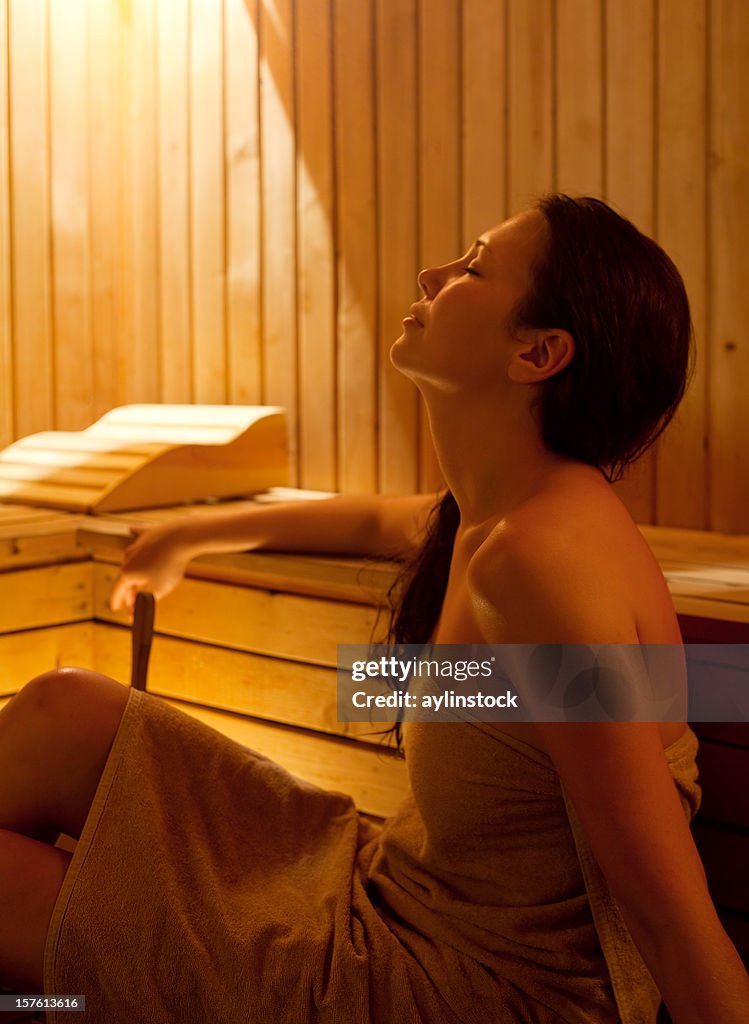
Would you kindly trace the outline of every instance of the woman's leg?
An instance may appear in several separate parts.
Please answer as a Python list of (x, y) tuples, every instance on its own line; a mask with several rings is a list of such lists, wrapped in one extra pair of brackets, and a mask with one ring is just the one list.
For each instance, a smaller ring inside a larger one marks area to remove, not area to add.
[(0, 829), (0, 986), (13, 988), (16, 994), (40, 994), (43, 990), (43, 957), (46, 938), (53, 909), (72, 854), (10, 831)]
[(128, 689), (110, 678), (86, 670), (70, 668), (48, 672), (31, 681), (0, 711), (0, 828), (50, 842), (61, 832), (75, 838), (79, 837), (128, 698)]
[(107, 677), (78, 668), (51, 671), (29, 682), (0, 712), (0, 984), (16, 986), (19, 992), (37, 993), (42, 991), (43, 954), (52, 911), (72, 855), (49, 844), (62, 832), (77, 839), (87, 816), (128, 697), (128, 689)]

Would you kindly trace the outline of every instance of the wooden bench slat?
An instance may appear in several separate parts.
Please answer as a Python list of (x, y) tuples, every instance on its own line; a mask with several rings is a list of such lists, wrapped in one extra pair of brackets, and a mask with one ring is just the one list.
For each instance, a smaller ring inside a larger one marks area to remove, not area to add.
[[(278, 593), (187, 578), (171, 595), (160, 603), (157, 613), (157, 629), (162, 633), (246, 651), (333, 667), (337, 662), (337, 644), (363, 642), (372, 634), (377, 616), (376, 608), (323, 599)], [(117, 573), (113, 566), (94, 564), (94, 605), (96, 618), (106, 622), (127, 623), (127, 614), (111, 612), (109, 598)]]
[(93, 598), (94, 564), (85, 560), (18, 571), (8, 577), (7, 598), (0, 603), (0, 634), (65, 623), (90, 620), (94, 615)]
[(5, 696), (15, 693), (33, 677), (58, 666), (76, 666), (93, 669), (93, 642), (94, 622), (88, 621), (26, 632), (0, 635), (0, 695)]
[[(226, 711), (356, 739), (374, 746), (380, 746), (386, 741), (371, 733), (389, 728), (390, 722), (339, 722), (337, 718), (335, 669), (257, 655), (193, 641), (156, 634), (153, 640), (148, 677), (148, 691), (164, 697), (188, 701)], [(131, 632), (121, 627), (94, 623), (94, 666), (98, 671), (124, 681), (130, 674)]]

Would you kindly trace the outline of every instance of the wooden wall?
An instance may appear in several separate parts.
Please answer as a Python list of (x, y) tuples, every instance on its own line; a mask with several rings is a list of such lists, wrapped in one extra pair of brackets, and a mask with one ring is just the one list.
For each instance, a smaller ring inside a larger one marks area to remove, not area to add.
[(749, 375), (749, 347), (742, 332), (749, 317), (744, 239), (749, 236), (749, 126), (743, 112), (749, 89), (749, 6), (742, 0), (150, 0), (0, 0), (0, 443), (40, 429), (78, 429), (114, 405), (125, 402), (280, 403), (288, 408), (293, 423), (295, 483), (309, 488), (406, 493), (435, 484), (435, 466), (416, 392), (389, 366), (387, 351), (416, 292), (417, 269), (455, 257), (478, 233), (551, 189), (602, 195), (661, 242), (681, 267), (690, 293), (698, 342), (697, 366), (690, 393), (667, 435), (618, 487), (638, 522), (749, 532), (749, 418), (744, 401)]

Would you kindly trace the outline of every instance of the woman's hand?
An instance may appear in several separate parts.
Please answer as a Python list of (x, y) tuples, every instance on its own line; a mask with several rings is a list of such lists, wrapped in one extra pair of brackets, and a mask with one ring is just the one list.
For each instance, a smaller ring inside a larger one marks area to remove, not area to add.
[(157, 600), (171, 593), (182, 579), (192, 554), (181, 541), (179, 530), (174, 524), (162, 524), (152, 527), (131, 527), (134, 540), (126, 549), (118, 578), (113, 588), (109, 604), (114, 611), (125, 608), (132, 614), (136, 594), (140, 589), (152, 592)]

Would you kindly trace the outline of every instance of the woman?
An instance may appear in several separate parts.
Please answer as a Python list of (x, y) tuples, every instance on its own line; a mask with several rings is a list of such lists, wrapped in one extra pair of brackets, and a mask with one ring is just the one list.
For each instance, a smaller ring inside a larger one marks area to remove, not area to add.
[[(298, 783), (267, 759), (238, 747), (151, 697), (79, 669), (33, 679), (0, 715), (0, 899), (0, 980), (27, 988), (88, 993), (90, 1021), (138, 1019), (132, 988), (143, 993), (142, 1020), (420, 1021), (654, 1022), (660, 989), (675, 1024), (740, 1024), (749, 1004), (749, 978), (715, 914), (687, 822), (698, 806), (694, 735), (683, 722), (626, 724), (406, 723), (403, 736), (412, 792), (380, 831), (359, 818), (349, 799)], [(675, 613), (661, 570), (609, 483), (665, 428), (685, 391), (690, 343), (689, 309), (679, 274), (659, 248), (598, 200), (552, 196), (482, 236), (461, 259), (418, 275), (423, 296), (411, 309), (390, 358), (421, 390), (447, 489), (430, 518), (430, 498), (352, 496), (232, 514), (196, 515), (143, 532), (128, 549), (112, 607), (132, 606), (137, 588), (168, 594), (196, 554), (257, 547), (381, 555), (409, 552), (414, 568), (397, 605), (392, 636), (401, 643), (681, 643)], [(191, 896), (192, 871), (215, 845), (209, 894)], [(152, 927), (111, 942), (112, 921), (135, 929), (147, 903)], [(87, 828), (74, 858), (49, 844), (59, 831), (78, 837)], [(204, 816), (194, 829), (180, 831), (181, 813), (195, 820), (192, 801)], [(173, 769), (153, 782), (161, 762)]]

